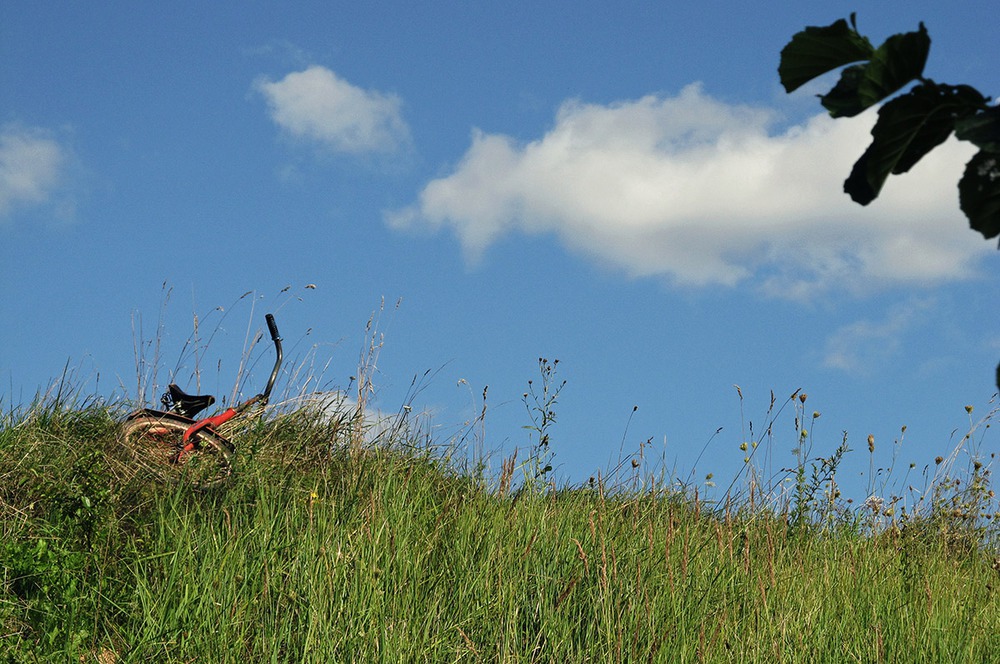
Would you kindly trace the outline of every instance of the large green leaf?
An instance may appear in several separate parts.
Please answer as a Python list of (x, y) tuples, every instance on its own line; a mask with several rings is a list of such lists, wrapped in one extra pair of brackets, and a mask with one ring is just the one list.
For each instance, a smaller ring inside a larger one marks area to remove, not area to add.
[(866, 108), (882, 101), (912, 81), (922, 76), (930, 48), (930, 38), (924, 25), (920, 22), (918, 31), (898, 34), (889, 37), (875, 52), (871, 57), (864, 79), (859, 86), (859, 94)]
[(971, 227), (982, 234), (986, 240), (1000, 235), (1000, 154), (980, 150), (967, 164), (964, 174), (959, 183), (960, 205), (970, 222)]
[(910, 82), (921, 77), (929, 50), (930, 40), (922, 23), (919, 31), (894, 35), (886, 40), (872, 55), (868, 63), (851, 67), (844, 70), (838, 83), (829, 94), (821, 97), (821, 103), (830, 113), (832, 117), (852, 117), (887, 98)]
[(858, 89), (865, 78), (868, 64), (852, 65), (844, 69), (838, 82), (828, 94), (820, 96), (821, 103), (830, 113), (831, 117), (853, 117), (869, 107), (863, 103)]
[(876, 198), (889, 175), (905, 173), (932, 149), (944, 142), (953, 131), (957, 120), (971, 116), (982, 109), (986, 101), (978, 91), (968, 86), (942, 85), (927, 81), (907, 93), (888, 102), (879, 110), (878, 119), (872, 130), (873, 141), (845, 181), (844, 190), (858, 203), (866, 205)]
[(874, 52), (874, 48), (868, 39), (857, 32), (853, 13), (850, 24), (843, 18), (828, 26), (821, 27), (811, 26), (794, 35), (789, 43), (782, 49), (778, 72), (782, 84), (787, 92), (791, 92), (815, 78), (845, 65), (868, 59)]
[(971, 142), (981, 149), (991, 152), (1000, 153), (1000, 107), (992, 106), (983, 111), (967, 118), (962, 119), (956, 123), (956, 138)]

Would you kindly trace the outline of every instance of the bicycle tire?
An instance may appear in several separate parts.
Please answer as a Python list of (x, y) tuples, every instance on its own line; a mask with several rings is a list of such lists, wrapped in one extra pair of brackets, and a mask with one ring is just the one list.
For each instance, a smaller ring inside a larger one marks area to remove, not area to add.
[(132, 417), (124, 422), (122, 432), (126, 445), (134, 451), (143, 465), (165, 480), (185, 480), (198, 488), (210, 488), (223, 483), (231, 474), (232, 447), (229, 442), (212, 431), (201, 429), (192, 438), (196, 447), (181, 455), (183, 434), (191, 426), (190, 422), (176, 420), (169, 417), (146, 414)]

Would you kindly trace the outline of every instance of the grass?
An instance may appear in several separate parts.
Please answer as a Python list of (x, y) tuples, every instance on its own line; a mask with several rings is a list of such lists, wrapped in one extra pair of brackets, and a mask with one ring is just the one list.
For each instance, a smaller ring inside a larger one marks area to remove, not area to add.
[[(131, 662), (413, 662), (990, 661), (1000, 649), (1000, 569), (988, 471), (978, 460), (968, 475), (935, 475), (922, 503), (892, 495), (862, 504), (847, 503), (836, 490), (836, 467), (846, 447), (820, 459), (803, 449), (788, 491), (773, 491), (753, 472), (752, 456), (766, 453), (768, 432), (747, 444), (748, 471), (713, 503), (674, 478), (643, 475), (629, 462), (615, 475), (573, 487), (555, 485), (548, 476), (548, 428), (554, 421), (558, 389), (553, 364), (544, 363), (541, 381), (525, 397), (537, 442), (528, 460), (507, 459), (498, 478), (451, 458), (455, 448), (402, 428), (359, 445), (356, 412), (334, 417), (306, 409), (282, 412), (242, 432), (234, 475), (222, 489), (198, 492), (182, 484), (165, 485), (136, 461), (117, 435), (121, 406), (59, 395), (4, 416), (0, 428), (0, 652), (4, 661)], [(788, 402), (803, 428), (805, 399), (796, 394)]]

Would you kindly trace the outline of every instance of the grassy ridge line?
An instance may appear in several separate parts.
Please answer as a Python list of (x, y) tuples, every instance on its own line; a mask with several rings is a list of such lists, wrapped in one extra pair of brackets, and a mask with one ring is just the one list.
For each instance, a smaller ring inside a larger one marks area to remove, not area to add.
[(10, 661), (405, 661), (572, 662), (703, 661), (987, 661), (1000, 647), (1000, 604), (994, 555), (961, 531), (915, 521), (873, 536), (848, 516), (821, 529), (792, 527), (787, 516), (741, 504), (715, 512), (691, 496), (655, 486), (642, 492), (604, 493), (600, 487), (555, 491), (543, 489), (500, 497), (483, 478), (458, 472), (445, 455), (411, 447), (404, 439), (361, 450), (352, 449), (337, 421), (293, 413), (246, 432), (236, 473), (225, 490), (198, 494), (182, 486), (164, 488), (119, 445), (115, 413), (99, 405), (75, 409), (40, 408), (4, 421), (0, 434), (0, 552), (4, 573), (0, 599), (0, 652)]

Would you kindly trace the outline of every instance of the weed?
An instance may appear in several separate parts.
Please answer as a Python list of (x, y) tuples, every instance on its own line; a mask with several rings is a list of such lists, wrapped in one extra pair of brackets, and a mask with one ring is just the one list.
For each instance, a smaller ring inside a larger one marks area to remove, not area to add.
[(531, 423), (524, 427), (530, 434), (532, 441), (531, 453), (525, 465), (525, 487), (529, 490), (538, 490), (545, 485), (547, 476), (553, 469), (551, 462), (554, 454), (551, 448), (550, 430), (556, 421), (555, 408), (562, 390), (566, 384), (565, 380), (558, 382), (556, 376), (559, 359), (551, 361), (545, 358), (539, 358), (538, 363), (541, 380), (541, 387), (537, 389), (533, 380), (528, 380), (528, 391), (521, 396)]

